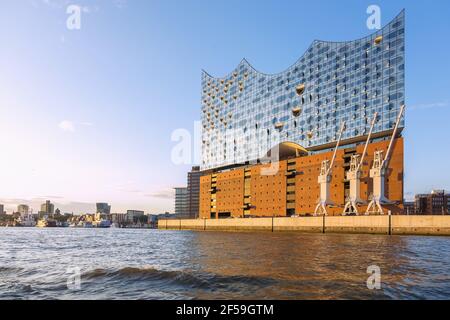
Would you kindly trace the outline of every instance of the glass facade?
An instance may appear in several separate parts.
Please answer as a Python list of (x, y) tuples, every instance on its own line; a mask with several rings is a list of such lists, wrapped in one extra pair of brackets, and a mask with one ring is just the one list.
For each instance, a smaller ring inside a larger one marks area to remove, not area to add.
[[(222, 78), (215, 78), (203, 71), (202, 78), (202, 170), (242, 163), (263, 157), (269, 149), (281, 142), (290, 141), (305, 147), (316, 149), (336, 141), (341, 122), (346, 121), (346, 129), (343, 135), (343, 140), (364, 136), (368, 132), (373, 114), (378, 111), (378, 119), (373, 133), (389, 132), (393, 128), (400, 108), (404, 101), (404, 53), (405, 45), (404, 12), (401, 12), (397, 17), (382, 29), (367, 37), (354, 41), (342, 42), (314, 41), (304, 55), (295, 63), (282, 73), (270, 75), (258, 72), (244, 59), (233, 72)], [(404, 118), (399, 126), (404, 128)]]
[(188, 217), (189, 206), (188, 189), (185, 187), (179, 187), (175, 188), (175, 214), (179, 217)]

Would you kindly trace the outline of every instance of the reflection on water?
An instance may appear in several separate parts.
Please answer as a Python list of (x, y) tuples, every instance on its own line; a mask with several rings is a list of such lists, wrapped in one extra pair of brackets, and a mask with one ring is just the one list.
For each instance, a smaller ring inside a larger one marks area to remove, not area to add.
[[(0, 228), (0, 298), (5, 299), (100, 299), (230, 299), (234, 298), (255, 299), (399, 299), (450, 298), (450, 238), (430, 237), (280, 233), (241, 233), (106, 229), (36, 229)], [(367, 266), (376, 265), (381, 268), (381, 290), (369, 290), (366, 285), (367, 277)], [(78, 267), (81, 272), (81, 286), (79, 290), (67, 289), (68, 268)]]

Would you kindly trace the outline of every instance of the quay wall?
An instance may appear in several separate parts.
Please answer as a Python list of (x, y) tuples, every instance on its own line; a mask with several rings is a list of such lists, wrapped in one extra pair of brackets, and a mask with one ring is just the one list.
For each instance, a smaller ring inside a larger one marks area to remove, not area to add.
[(386, 215), (374, 216), (367, 216), (363, 215), (361, 216), (333, 216), (325, 217), (325, 232), (332, 233), (361, 233), (384, 234), (389, 234), (389, 220), (391, 216)]
[(158, 221), (158, 229), (177, 230), (229, 231), (256, 231), (279, 232), (287, 231), (321, 233), (352, 233), (373, 234), (396, 235), (435, 235), (450, 236), (450, 216), (396, 216), (398, 215), (366, 216), (338, 216), (304, 217), (286, 217), (252, 218), (210, 219), (162, 219)]
[(424, 215), (426, 216), (392, 216), (392, 234), (399, 234), (422, 235), (450, 235), (450, 216)]
[(255, 219), (206, 219), (206, 230), (222, 230), (229, 231), (227, 230), (236, 231), (242, 230), (245, 231), (272, 231), (272, 223), (271, 218), (259, 218)]
[(279, 218), (273, 218), (273, 231), (298, 231), (303, 232), (324, 233), (324, 217), (281, 217)]

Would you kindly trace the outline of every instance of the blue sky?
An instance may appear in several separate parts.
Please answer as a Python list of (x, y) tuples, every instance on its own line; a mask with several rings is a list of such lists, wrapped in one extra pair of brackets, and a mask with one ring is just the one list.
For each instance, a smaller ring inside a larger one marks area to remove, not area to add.
[[(433, 188), (450, 189), (449, 149), (450, 119), (449, 63), (450, 1), (345, 1), (276, 1), (177, 1), (117, 0), (113, 1), (1, 0), (0, 7), (0, 201), (10, 210), (19, 203), (29, 203), (36, 211), (41, 200), (50, 199), (65, 211), (93, 211), (95, 201), (110, 201), (115, 212), (131, 209), (142, 209), (151, 213), (173, 210), (172, 186), (184, 186), (189, 165), (176, 165), (171, 162), (171, 133), (178, 128), (193, 130), (194, 122), (200, 118), (200, 77), (202, 68), (215, 76), (226, 75), (245, 57), (256, 69), (266, 73), (275, 73), (284, 70), (298, 59), (314, 39), (341, 41), (355, 39), (371, 33), (366, 26), (366, 8), (373, 3), (380, 6), (384, 25), (406, 8), (406, 89), (407, 105), (405, 159), (405, 195), (408, 199), (415, 193), (428, 191)], [(82, 7), (81, 30), (68, 30), (66, 8), (71, 3)]]

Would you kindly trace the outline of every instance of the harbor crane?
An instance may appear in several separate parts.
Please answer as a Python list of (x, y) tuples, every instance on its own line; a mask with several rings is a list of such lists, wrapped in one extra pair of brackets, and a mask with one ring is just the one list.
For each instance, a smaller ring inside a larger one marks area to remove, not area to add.
[(320, 186), (320, 197), (317, 205), (315, 209), (314, 216), (321, 215), (327, 215), (327, 211), (326, 207), (335, 204), (331, 201), (330, 194), (330, 184), (332, 177), (332, 168), (333, 168), (337, 152), (342, 136), (343, 132), (345, 129), (345, 120), (341, 126), (339, 133), (338, 138), (336, 145), (331, 162), (327, 160), (322, 161), (320, 172), (320, 174), (318, 178), (318, 182)]
[(374, 156), (374, 160), (373, 165), (370, 171), (370, 176), (373, 180), (373, 197), (366, 210), (366, 215), (372, 214), (384, 214), (382, 204), (390, 204), (394, 203), (385, 197), (385, 174), (387, 169), (391, 154), (392, 149), (396, 136), (401, 119), (404, 112), (405, 107), (406, 106), (402, 105), (399, 112), (392, 135), (386, 154), (383, 160), (383, 150), (375, 151)]
[(343, 215), (350, 214), (354, 214), (359, 215), (357, 206), (365, 203), (360, 197), (360, 190), (361, 168), (364, 162), (364, 160), (371, 137), (374, 126), (377, 120), (378, 114), (379, 113), (375, 112), (371, 124), (370, 128), (362, 155), (356, 154), (351, 156), (350, 168), (346, 175), (346, 178), (349, 182), (350, 186), (349, 195), (343, 211)]

